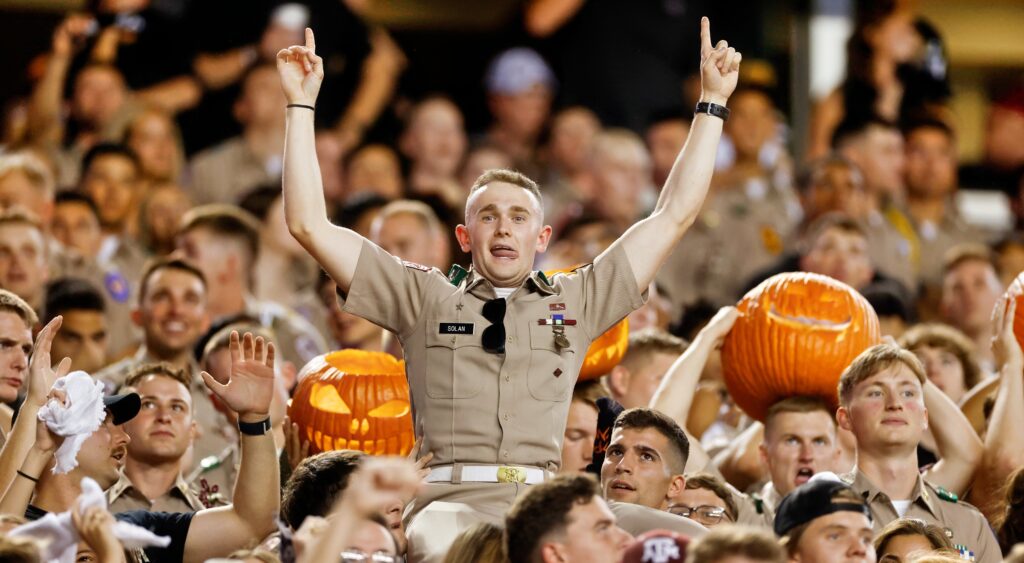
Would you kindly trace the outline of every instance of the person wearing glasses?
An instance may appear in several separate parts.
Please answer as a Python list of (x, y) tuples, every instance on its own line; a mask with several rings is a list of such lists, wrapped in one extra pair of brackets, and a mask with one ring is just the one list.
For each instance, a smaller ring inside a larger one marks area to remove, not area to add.
[[(724, 41), (712, 46), (708, 19), (701, 20), (702, 96), (686, 147), (682, 150), (653, 210), (592, 262), (569, 273), (549, 277), (533, 268), (536, 256), (547, 249), (553, 230), (544, 223), (542, 193), (536, 182), (519, 173), (501, 169), (485, 171), (469, 190), (464, 223), (455, 230), (460, 249), (472, 255), (471, 269), (452, 268), (449, 277), (434, 269), (397, 259), (352, 230), (329, 222), (315, 150), (314, 112), (323, 72), (312, 30), (306, 29), (306, 46), (294, 46), (278, 52), (277, 65), (288, 103), (283, 181), (286, 219), (290, 232), (336, 282), (341, 309), (371, 321), (398, 336), (404, 353), (420, 456), (432, 454), (426, 486), (406, 512), (410, 525), (410, 561), (439, 560), (461, 530), (481, 520), (498, 524), (516, 497), (558, 471), (561, 441), (575, 381), (590, 342), (646, 301), (646, 291), (661, 265), (696, 218), (708, 189), (729, 97), (735, 89), (742, 55)], [(431, 512), (429, 505), (437, 500), (446, 503)]]
[(710, 529), (720, 525), (734, 523), (737, 518), (738, 508), (732, 494), (721, 479), (711, 474), (705, 473), (697, 473), (686, 477), (684, 490), (667, 507), (668, 512), (691, 519)]

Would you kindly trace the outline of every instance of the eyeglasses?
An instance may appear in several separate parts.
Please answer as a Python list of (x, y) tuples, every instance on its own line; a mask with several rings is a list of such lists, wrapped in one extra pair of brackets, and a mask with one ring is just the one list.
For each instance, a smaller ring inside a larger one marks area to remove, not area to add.
[(397, 563), (398, 557), (382, 552), (376, 552), (371, 555), (356, 549), (342, 551), (340, 555), (342, 563), (349, 562), (361, 562), (384, 563)]
[(482, 314), (491, 325), (484, 329), (481, 336), (483, 349), (490, 353), (505, 354), (505, 349), (506, 331), (503, 323), (506, 310), (506, 300), (503, 298), (496, 298), (486, 302), (482, 310)]
[(668, 512), (694, 520), (704, 524), (712, 525), (720, 523), (724, 519), (732, 523), (732, 517), (727, 513), (725, 508), (715, 506), (705, 505), (694, 507), (690, 507), (683, 505), (673, 505), (668, 508)]

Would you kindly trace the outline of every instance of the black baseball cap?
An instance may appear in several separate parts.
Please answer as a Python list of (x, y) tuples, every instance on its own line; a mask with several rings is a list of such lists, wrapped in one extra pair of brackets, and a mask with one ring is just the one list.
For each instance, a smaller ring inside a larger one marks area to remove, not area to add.
[(120, 425), (126, 423), (135, 417), (141, 409), (141, 397), (135, 392), (131, 393), (104, 396), (103, 402), (107, 411), (111, 413), (114, 425)]
[(864, 514), (872, 522), (872, 514), (866, 503), (832, 499), (839, 492), (845, 490), (854, 491), (851, 487), (843, 482), (830, 479), (815, 479), (800, 486), (784, 497), (777, 508), (773, 529), (777, 536), (782, 537), (796, 527), (810, 522), (817, 518), (841, 511), (849, 511)]

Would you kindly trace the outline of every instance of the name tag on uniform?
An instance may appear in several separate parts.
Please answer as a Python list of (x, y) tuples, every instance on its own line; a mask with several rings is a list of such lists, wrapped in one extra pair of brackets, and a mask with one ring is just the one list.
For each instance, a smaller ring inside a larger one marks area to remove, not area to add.
[(440, 323), (439, 328), (439, 334), (461, 334), (472, 335), (474, 330), (474, 323)]

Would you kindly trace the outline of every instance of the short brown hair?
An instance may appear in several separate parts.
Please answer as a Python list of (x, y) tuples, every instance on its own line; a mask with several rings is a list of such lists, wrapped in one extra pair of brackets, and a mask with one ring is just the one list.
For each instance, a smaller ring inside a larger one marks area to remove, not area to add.
[(924, 368), (919, 359), (912, 353), (894, 344), (882, 343), (869, 348), (856, 357), (853, 361), (842, 373), (838, 386), (839, 403), (845, 406), (849, 404), (854, 389), (858, 384), (883, 370), (902, 363), (909, 368), (923, 386), (926, 380)]
[(233, 205), (225, 204), (208, 204), (193, 208), (184, 215), (178, 233), (180, 235), (198, 228), (206, 228), (218, 236), (240, 242), (248, 254), (246, 263), (250, 265), (255, 261), (259, 251), (259, 241), (260, 223), (252, 214)]
[(506, 560), (503, 533), (502, 529), (494, 524), (483, 522), (479, 522), (464, 530), (458, 535), (450, 547), (444, 559), (444, 563), (500, 563)]
[(620, 363), (622, 365), (631, 371), (639, 370), (646, 366), (654, 355), (658, 353), (667, 354), (678, 356), (684, 352), (688, 345), (686, 341), (667, 332), (656, 328), (648, 328), (629, 334), (627, 349)]
[(734, 521), (738, 518), (738, 507), (732, 494), (722, 479), (710, 473), (700, 472), (686, 476), (685, 485), (686, 490), (704, 489), (710, 491), (720, 498), (726, 505), (726, 509), (730, 518)]
[(122, 388), (129, 387), (135, 388), (143, 379), (149, 376), (163, 376), (174, 380), (182, 384), (186, 390), (191, 390), (192, 379), (189, 373), (185, 370), (176, 368), (169, 363), (165, 362), (151, 362), (140, 364), (131, 369), (125, 379)]
[(749, 526), (733, 525), (711, 529), (709, 533), (698, 539), (687, 548), (686, 563), (714, 563), (728, 557), (743, 557), (751, 560), (772, 563), (783, 563), (786, 559), (784, 551), (775, 537), (763, 530)]
[(770, 406), (767, 411), (763, 425), (764, 426), (766, 434), (776, 416), (787, 413), (808, 413), (820, 411), (826, 413), (833, 422), (833, 428), (835, 422), (834, 418), (835, 414), (821, 397), (803, 396), (791, 396), (778, 401)]
[(616, 419), (613, 425), (613, 429), (636, 429), (640, 430), (651, 428), (666, 437), (680, 459), (680, 465), (670, 468), (673, 474), (683, 474), (688, 460), (690, 447), (688, 439), (683, 429), (671, 418), (655, 409), (640, 407), (624, 410)]
[(919, 519), (905, 518), (900, 518), (889, 523), (874, 539), (874, 548), (879, 557), (894, 537), (918, 535), (923, 536), (929, 541), (933, 549), (947, 549), (952, 548), (952, 543), (945, 533), (944, 529), (933, 524), (929, 524)]
[(913, 351), (918, 348), (923, 347), (938, 348), (955, 355), (962, 367), (965, 389), (971, 389), (981, 380), (981, 373), (974, 352), (972, 342), (960, 331), (950, 326), (939, 323), (929, 323), (916, 325), (903, 334), (898, 341), (903, 348)]
[(26, 325), (30, 329), (36, 325), (39, 320), (37, 314), (27, 302), (14, 293), (4, 289), (0, 289), (0, 311), (6, 311), (17, 315)]
[(308, 516), (327, 516), (334, 505), (336, 500), (346, 489), (350, 475), (359, 467), (366, 454), (351, 450), (335, 450), (313, 455), (301, 460), (290, 475), (281, 492), (280, 515), (296, 531)]
[[(797, 552), (797, 548), (802, 537), (814, 520), (796, 526), (789, 530), (780, 540), (781, 545), (786, 549), (788, 555), (791, 557)], [(832, 503), (840, 501), (850, 503), (865, 504), (864, 499), (850, 488), (843, 488), (835, 492), (831, 499)]]
[(812, 222), (805, 230), (800, 245), (800, 254), (805, 255), (811, 250), (818, 239), (831, 229), (835, 229), (845, 233), (858, 235), (862, 238), (867, 239), (867, 231), (858, 221), (841, 212), (829, 212), (822, 215)]
[(609, 392), (599, 379), (593, 379), (585, 381), (579, 381), (574, 388), (572, 396), (572, 401), (578, 401), (598, 409), (597, 403), (598, 399), (609, 396)]
[(0, 179), (12, 173), (22, 173), (28, 181), (48, 199), (53, 199), (55, 188), (55, 180), (51, 171), (43, 160), (33, 153), (24, 151), (0, 155)]
[(943, 258), (943, 277), (964, 263), (974, 261), (979, 261), (987, 263), (996, 271), (996, 264), (991, 249), (983, 244), (969, 243), (962, 243), (954, 246), (948, 249)]
[[(525, 175), (517, 171), (506, 169), (491, 169), (486, 171), (478, 177), (471, 187), (467, 199), (474, 193), (479, 190), (494, 182), (506, 183), (520, 187), (526, 190), (536, 198), (539, 208), (543, 211), (543, 199), (541, 192), (537, 183)], [(466, 211), (468, 219), (468, 205)]]
[(585, 505), (600, 497), (600, 491), (596, 479), (589, 474), (577, 475), (558, 475), (547, 481), (533, 486), (522, 496), (517, 499), (505, 517), (505, 543), (510, 563), (542, 563), (541, 548), (542, 540), (550, 535), (563, 533), (569, 522), (569, 514), (576, 505)]
[(170, 269), (182, 271), (192, 274), (200, 280), (205, 290), (208, 286), (205, 276), (199, 268), (191, 262), (179, 256), (171, 255), (150, 259), (144, 267), (143, 274), (140, 281), (139, 300), (141, 303), (145, 296), (148, 288), (148, 283), (151, 277), (158, 271), (166, 269)]

